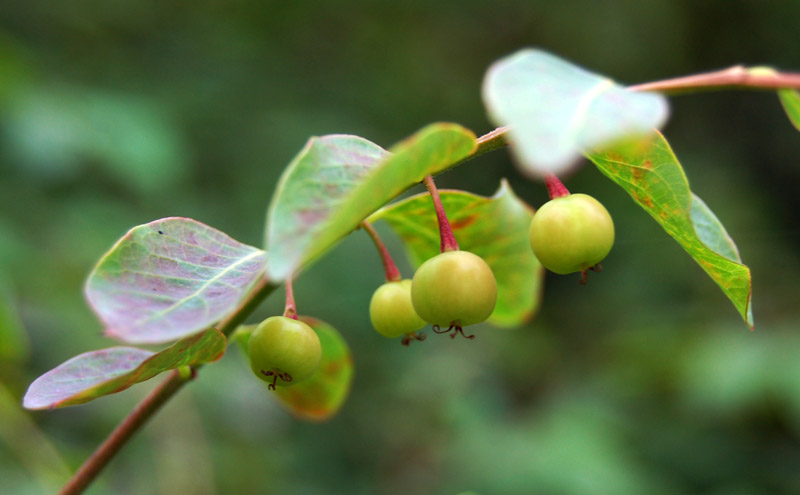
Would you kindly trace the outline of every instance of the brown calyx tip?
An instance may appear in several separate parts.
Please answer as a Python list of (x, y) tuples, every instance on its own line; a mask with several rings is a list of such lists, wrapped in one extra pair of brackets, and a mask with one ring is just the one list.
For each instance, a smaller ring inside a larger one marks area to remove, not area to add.
[(588, 281), (588, 275), (587, 270), (590, 270), (594, 272), (600, 272), (604, 269), (600, 263), (598, 263), (586, 269), (581, 270), (581, 277), (578, 283), (581, 285), (586, 285)]
[(273, 377), (272, 383), (268, 385), (268, 390), (276, 391), (276, 383), (279, 378), (286, 382), (292, 382), (292, 377), (289, 373), (282, 372), (279, 370), (269, 370), (271, 371), (259, 370), (263, 375), (267, 377)]
[(463, 330), (463, 327), (453, 322), (447, 329), (443, 329), (438, 325), (433, 325), (433, 331), (438, 334), (445, 334), (450, 333), (450, 337), (453, 339), (459, 334), (463, 337), (471, 340), (475, 339), (475, 335), (466, 335)]
[(411, 332), (404, 335), (402, 339), (401, 344), (408, 347), (412, 341), (424, 341), (427, 337), (425, 333), (421, 332)]

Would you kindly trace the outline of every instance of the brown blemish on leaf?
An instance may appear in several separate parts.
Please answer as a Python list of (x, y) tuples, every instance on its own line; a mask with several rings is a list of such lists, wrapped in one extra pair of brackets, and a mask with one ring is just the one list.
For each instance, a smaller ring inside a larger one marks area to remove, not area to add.
[(454, 230), (458, 230), (467, 227), (473, 223), (474, 223), (478, 216), (474, 214), (466, 217), (462, 219), (451, 221), (451, 228)]

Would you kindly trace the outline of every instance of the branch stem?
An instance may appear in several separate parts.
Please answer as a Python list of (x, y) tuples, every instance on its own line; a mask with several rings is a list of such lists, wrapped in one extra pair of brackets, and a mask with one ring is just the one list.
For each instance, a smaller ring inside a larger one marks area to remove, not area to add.
[(431, 175), (427, 175), (423, 181), (428, 190), (433, 201), (439, 226), (441, 242), (440, 249), (442, 253), (450, 251), (455, 251), (459, 250), (459, 246), (453, 232), (440, 199), (440, 197)]
[(396, 265), (390, 255), (385, 245), (371, 224), (365, 220), (362, 222), (361, 226), (370, 236), (379, 252), (383, 265), (387, 282), (400, 281), (402, 277)]
[[(196, 374), (194, 373), (188, 376), (182, 375), (178, 370), (174, 370), (133, 409), (106, 438), (76, 472), (58, 494), (63, 495), (78, 495), (84, 491), (134, 434), (176, 393)], [(246, 319), (249, 315), (277, 286), (263, 277), (252, 289), (246, 299), (224, 320), (218, 324), (217, 329), (227, 336)], [(193, 366), (195, 371), (203, 365)]]
[(729, 89), (750, 89), (773, 90), (784, 88), (791, 89), (800, 89), (800, 73), (781, 73), (770, 68), (762, 67), (748, 68), (738, 65), (726, 69), (628, 86), (629, 91), (657, 91), (671, 93), (704, 90)]

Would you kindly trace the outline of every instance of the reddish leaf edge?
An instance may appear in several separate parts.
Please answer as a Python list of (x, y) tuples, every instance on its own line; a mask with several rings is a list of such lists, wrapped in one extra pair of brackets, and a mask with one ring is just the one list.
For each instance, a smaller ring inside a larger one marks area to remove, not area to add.
[[(37, 392), (36, 387), (45, 385), (45, 380), (60, 368), (102, 350), (119, 349), (131, 349), (141, 352), (148, 352), (134, 347), (126, 346), (119, 346), (87, 352), (77, 355), (42, 375), (32, 382), (23, 398), (23, 407), (30, 410), (54, 409), (64, 407), (83, 404), (104, 396), (121, 392), (136, 384), (153, 378), (165, 372), (185, 366), (190, 365), (215, 362), (222, 358), (227, 347), (227, 340), (224, 334), (214, 328), (210, 328), (179, 340), (171, 346), (161, 351), (152, 353), (144, 359), (132, 370), (119, 376), (103, 381), (94, 384), (81, 391), (59, 400), (48, 403), (40, 403), (35, 401), (32, 395)], [(160, 367), (156, 370), (148, 370), (147, 365), (170, 352), (177, 351), (182, 354), (210, 333), (216, 334), (222, 343), (219, 351), (210, 358), (186, 362), (176, 359), (172, 364)], [(89, 391), (113, 382), (119, 382), (119, 386), (115, 387), (110, 391), (97, 395), (91, 395)]]

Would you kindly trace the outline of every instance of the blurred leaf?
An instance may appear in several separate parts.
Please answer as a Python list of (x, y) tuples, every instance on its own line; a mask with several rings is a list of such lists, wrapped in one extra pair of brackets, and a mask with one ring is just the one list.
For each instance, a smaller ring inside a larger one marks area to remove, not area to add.
[[(532, 208), (516, 196), (505, 179), (493, 197), (489, 198), (460, 191), (440, 190), (440, 196), (461, 249), (481, 256), (491, 267), (498, 284), (498, 299), (496, 307), (489, 321), (497, 325), (511, 327), (516, 326), (530, 319), (537, 309), (541, 298), (543, 269), (531, 250), (528, 235), (529, 226), (534, 212)], [(417, 267), (440, 252), (439, 229), (432, 201), (428, 193), (423, 193), (383, 208), (370, 217), (370, 221), (385, 220), (405, 242), (413, 265)]]
[(630, 92), (609, 79), (592, 73), (541, 50), (524, 49), (494, 63), (487, 72), (483, 84), (483, 99), (491, 120), (497, 125), (508, 126), (512, 152), (522, 168), (537, 175), (562, 172), (580, 157), (583, 150), (626, 136), (650, 132), (655, 127), (662, 127), (668, 116), (668, 103), (660, 94)]
[(25, 329), (22, 322), (19, 317), (11, 297), (4, 288), (0, 285), (0, 361), (2, 364), (15, 363), (19, 363), (25, 360), (29, 353), (29, 340)]
[(185, 366), (215, 361), (223, 355), (226, 347), (226, 338), (218, 331), (212, 328), (201, 333), (180, 340), (165, 350), (155, 353), (131, 347), (115, 347), (84, 353), (76, 356), (36, 379), (30, 386), (23, 400), (24, 407), (31, 409), (57, 408), (85, 403), (100, 397), (122, 391), (137, 383), (148, 380), (165, 371)]
[(352, 356), (349, 347), (339, 332), (328, 324), (314, 318), (304, 316), (299, 318), (313, 328), (320, 339), (322, 347), (322, 358), (319, 369), (312, 377), (292, 386), (278, 387), (275, 393), (281, 403), (299, 418), (310, 421), (324, 421), (331, 418), (340, 410), (349, 394), (354, 373)]
[(720, 222), (702, 201), (690, 191), (688, 182), (683, 170), (668, 143), (659, 132), (645, 139), (624, 142), (602, 151), (596, 151), (587, 155), (603, 173), (619, 185), (677, 241), (720, 287), (737, 309), (749, 327), (753, 328), (751, 301), (751, 279), (749, 267), (742, 264), (736, 247)]
[(267, 245), (270, 252), (269, 275), (273, 280), (282, 280), (323, 253), (358, 226), (367, 216), (411, 186), (422, 181), (426, 175), (437, 173), (457, 163), (470, 154), (476, 147), (476, 137), (469, 131), (457, 125), (440, 123), (427, 126), (392, 149), (393, 154), (389, 154), (376, 145), (355, 136), (334, 135), (311, 139), (287, 168), (278, 185), (267, 215)]
[(29, 415), (19, 407), (19, 399), (12, 394), (2, 382), (0, 382), (0, 438), (19, 459), (22, 465), (31, 473), (42, 489), (44, 493), (54, 493), (69, 479), (71, 472), (68, 466), (53, 445), (32, 420)]
[(157, 343), (173, 340), (207, 328), (232, 312), (251, 286), (263, 275), (267, 256), (264, 251), (238, 242), (221, 232), (192, 219), (175, 217), (163, 219), (133, 228), (103, 257), (90, 275), (85, 288), (85, 294), (91, 306), (107, 327), (106, 334), (131, 343)]
[(789, 89), (778, 90), (779, 98), (786, 113), (793, 125), (800, 131), (800, 92)]
[(158, 106), (150, 101), (124, 95), (85, 90), (42, 87), (33, 87), (14, 100), (7, 124), (9, 148), (18, 156), (15, 162), (32, 170), (44, 177), (58, 177), (71, 174), (90, 161), (102, 167), (113, 176), (141, 191), (163, 190), (178, 181), (186, 170), (186, 153), (182, 140)]
[[(298, 318), (312, 327), (320, 339), (322, 350), (322, 358), (319, 369), (315, 375), (299, 383), (288, 386), (280, 386), (273, 392), (284, 406), (301, 419), (312, 421), (324, 421), (336, 414), (343, 405), (349, 393), (353, 376), (353, 361), (349, 347), (339, 332), (328, 324), (312, 317), (302, 316)], [(241, 325), (230, 338), (239, 344), (246, 360), (248, 355), (248, 344), (251, 333), (258, 325)]]

